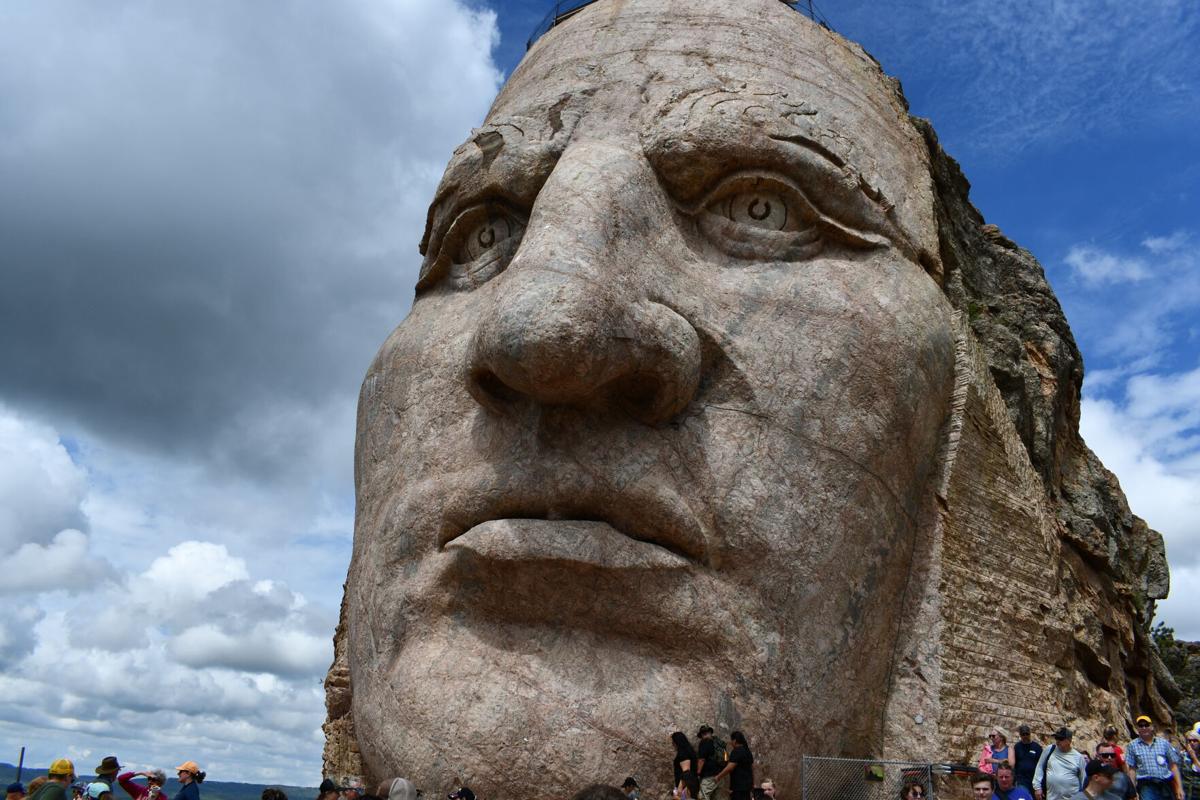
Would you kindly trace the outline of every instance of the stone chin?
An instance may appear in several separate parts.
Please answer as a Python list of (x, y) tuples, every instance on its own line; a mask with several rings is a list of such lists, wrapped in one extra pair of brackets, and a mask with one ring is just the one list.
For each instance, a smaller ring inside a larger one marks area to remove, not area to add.
[(461, 780), (496, 797), (561, 797), (585, 783), (636, 775), (660, 789), (669, 770), (668, 732), (709, 723), (748, 730), (757, 756), (783, 784), (793, 786), (801, 752), (867, 753), (882, 729), (898, 626), (918, 536), (933, 517), (933, 490), (955, 369), (953, 317), (940, 289), (927, 154), (892, 87), (863, 53), (772, 0), (734, 4), (601, 1), (540, 40), (502, 92), (484, 126), (456, 151), (429, 212), (422, 273), (412, 312), (379, 351), (362, 389), (356, 459), (357, 511), (354, 555), (346, 596), (355, 731), (370, 777), (405, 774), (430, 791)]

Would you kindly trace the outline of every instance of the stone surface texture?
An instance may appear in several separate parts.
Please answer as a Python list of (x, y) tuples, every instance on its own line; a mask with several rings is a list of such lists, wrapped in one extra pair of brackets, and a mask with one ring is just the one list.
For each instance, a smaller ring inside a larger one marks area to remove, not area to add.
[(431, 205), (421, 251), (425, 257), (411, 313), (380, 348), (361, 389), (356, 452), (357, 511), (354, 549), (327, 687), (326, 774), (410, 778), (430, 796), (466, 783), (484, 798), (547, 800), (632, 774), (656, 797), (671, 784), (670, 731), (745, 729), (763, 776), (798, 797), (801, 754), (970, 760), (987, 728), (1032, 722), (1040, 733), (1070, 723), (1083, 741), (1138, 710), (1168, 719), (1163, 693), (1172, 693), (1145, 630), (1168, 579), (1161, 538), (1130, 512), (1118, 485), (1077, 434), (1082, 360), (1040, 266), (970, 206), (967, 183), (926, 122), (910, 117), (899, 86), (860, 48), (774, 0), (599, 0), (540, 38), (504, 87), (483, 124), (455, 152)]

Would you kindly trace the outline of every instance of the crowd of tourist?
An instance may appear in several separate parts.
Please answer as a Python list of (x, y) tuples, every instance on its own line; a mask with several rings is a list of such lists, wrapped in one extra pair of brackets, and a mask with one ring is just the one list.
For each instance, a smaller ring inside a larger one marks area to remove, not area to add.
[[(670, 736), (675, 752), (673, 763), (673, 795), (681, 800), (714, 800), (723, 784), (727, 780), (730, 800), (750, 800), (754, 798), (776, 798), (774, 784), (769, 779), (756, 787), (754, 781), (754, 760), (745, 733), (736, 729), (729, 734), (729, 745), (719, 738), (711, 726), (702, 725), (697, 732), (698, 747), (694, 747), (686, 735), (678, 730)], [(627, 798), (640, 798), (636, 781), (630, 776), (623, 787)]]
[[(683, 732), (676, 731), (669, 736), (674, 749), (672, 798), (680, 800), (775, 800), (778, 796), (774, 782), (768, 779), (755, 785), (753, 770), (754, 761), (747, 738), (743, 732), (734, 729), (729, 735), (729, 744), (717, 736), (711, 726), (703, 725), (697, 732), (695, 746)], [(427, 796), (405, 778), (396, 778), (381, 784), (371, 793), (364, 793), (361, 786), (337, 787), (331, 779), (323, 782), (318, 800), (413, 800)], [(628, 776), (619, 788), (610, 785), (594, 784), (576, 793), (570, 800), (652, 800), (643, 796), (641, 787), (636, 777)], [(446, 796), (452, 800), (477, 800), (474, 793), (469, 787), (461, 787)], [(352, 796), (346, 796), (346, 789), (357, 793)], [(280, 800), (263, 796), (263, 800)]]
[[(1200, 721), (1175, 746), (1163, 735), (1158, 734), (1150, 717), (1138, 716), (1135, 722), (1138, 737), (1121, 746), (1116, 728), (1110, 725), (1092, 751), (1076, 749), (1072, 731), (1064, 726), (1053, 733), (1054, 744), (1041, 745), (1028, 725), (1018, 726), (1018, 738), (1010, 744), (1003, 730), (991, 729), (974, 770), (971, 782), (973, 800), (1186, 800), (1200, 800)], [(697, 731), (695, 744), (680, 730), (669, 735), (674, 750), (672, 796), (676, 800), (781, 800), (773, 780), (755, 781), (754, 758), (744, 732), (732, 730), (727, 743), (705, 724)], [(114, 784), (133, 800), (165, 800), (166, 775), (162, 770), (124, 771), (116, 756), (106, 756), (95, 769), (95, 780), (85, 783), (77, 781), (73, 763), (65, 757), (54, 761), (45, 775), (34, 778), (27, 788), (19, 782), (8, 786), (6, 800), (126, 800), (115, 796)], [(427, 796), (408, 779), (396, 777), (371, 788), (352, 780), (340, 785), (330, 779), (322, 780), (316, 800), (416, 800)], [(595, 784), (577, 793), (571, 800), (644, 800), (638, 780), (629, 775), (620, 787)], [(171, 800), (198, 800), (205, 774), (196, 762), (187, 760), (175, 768), (180, 788)], [(899, 800), (924, 800), (931, 794), (922, 781), (908, 779), (899, 789)], [(462, 785), (444, 795), (450, 800), (477, 800), (472, 789)], [(289, 800), (280, 788), (264, 789), (261, 800)]]
[(1093, 751), (1076, 749), (1071, 729), (1062, 727), (1053, 734), (1054, 744), (1044, 746), (1032, 737), (1030, 726), (1020, 725), (1017, 740), (1010, 745), (1003, 731), (992, 730), (978, 760), (976, 776), (972, 780), (973, 797), (977, 800), (1133, 800), (1181, 800), (1200, 797), (1200, 723), (1191, 729), (1176, 748), (1165, 736), (1157, 734), (1152, 719), (1143, 715), (1134, 720), (1138, 736), (1123, 746), (1118, 743), (1118, 729), (1108, 726)]
[[(163, 791), (166, 781), (166, 774), (160, 769), (137, 772), (129, 771), (123, 772), (117, 756), (106, 756), (95, 769), (95, 780), (86, 783), (78, 781), (73, 762), (65, 757), (53, 761), (45, 775), (36, 777), (30, 781), (28, 788), (19, 782), (7, 786), (6, 800), (114, 800), (114, 783), (135, 800), (166, 800)], [(176, 767), (177, 778), (181, 786), (172, 800), (200, 800), (199, 787), (206, 775), (195, 762), (188, 760)]]

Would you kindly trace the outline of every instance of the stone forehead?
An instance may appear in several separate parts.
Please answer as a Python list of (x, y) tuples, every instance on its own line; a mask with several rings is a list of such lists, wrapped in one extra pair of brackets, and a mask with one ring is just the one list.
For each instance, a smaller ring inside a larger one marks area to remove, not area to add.
[(746, 0), (736, 3), (708, 0), (679, 4), (661, 0), (600, 0), (546, 33), (533, 47), (496, 99), (483, 130), (518, 127), (526, 139), (555, 140), (558, 149), (577, 137), (620, 139), (640, 136), (643, 143), (689, 130), (709, 130), (713, 138), (737, 136), (739, 128), (809, 143), (843, 165), (849, 180), (860, 180), (869, 193), (881, 196), (900, 226), (921, 250), (937, 253), (928, 148), (911, 122), (897, 85), (860, 47), (821, 27), (777, 0)]

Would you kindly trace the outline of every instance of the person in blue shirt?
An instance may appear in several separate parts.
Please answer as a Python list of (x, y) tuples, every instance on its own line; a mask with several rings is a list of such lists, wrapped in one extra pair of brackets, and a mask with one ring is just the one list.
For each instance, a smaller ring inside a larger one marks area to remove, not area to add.
[(1135, 725), (1139, 736), (1126, 747), (1125, 759), (1129, 776), (1135, 783), (1140, 800), (1171, 800), (1172, 796), (1177, 800), (1183, 800), (1183, 794), (1178, 755), (1166, 739), (1156, 736), (1153, 721), (1147, 716), (1143, 715), (1136, 718)]
[(200, 768), (196, 762), (188, 760), (177, 767), (177, 776), (181, 786), (173, 800), (200, 800), (199, 785), (207, 775)]
[(990, 800), (1034, 800), (1032, 793), (1026, 787), (1016, 784), (1014, 768), (1009, 763), (999, 763), (995, 769), (996, 788)]

